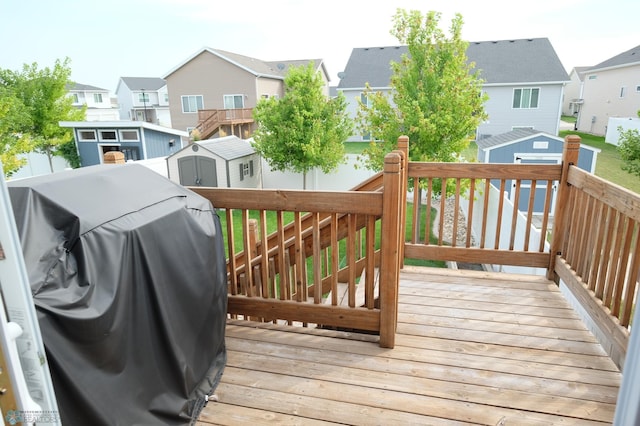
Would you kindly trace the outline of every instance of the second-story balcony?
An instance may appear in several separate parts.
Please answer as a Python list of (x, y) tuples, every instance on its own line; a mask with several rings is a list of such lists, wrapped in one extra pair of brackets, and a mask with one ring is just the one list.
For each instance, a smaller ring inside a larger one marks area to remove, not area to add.
[(241, 109), (204, 109), (198, 111), (198, 124), (196, 128), (200, 133), (201, 139), (208, 139), (217, 134), (221, 136), (234, 135), (245, 139), (250, 137), (253, 123), (253, 108), (243, 108)]

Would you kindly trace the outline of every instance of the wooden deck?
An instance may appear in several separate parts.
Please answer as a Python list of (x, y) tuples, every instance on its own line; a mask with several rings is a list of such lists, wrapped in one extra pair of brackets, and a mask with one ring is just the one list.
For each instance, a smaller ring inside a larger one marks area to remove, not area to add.
[(612, 424), (621, 374), (561, 295), (554, 283), (541, 277), (406, 267), (401, 273), (398, 326), (395, 349), (378, 347), (377, 336), (324, 330), (297, 328), (229, 320), (226, 334), (228, 362), (217, 390), (218, 402), (209, 402), (200, 415), (198, 425), (281, 424), (355, 424), (361, 425), (458, 424), (513, 425), (544, 424)]

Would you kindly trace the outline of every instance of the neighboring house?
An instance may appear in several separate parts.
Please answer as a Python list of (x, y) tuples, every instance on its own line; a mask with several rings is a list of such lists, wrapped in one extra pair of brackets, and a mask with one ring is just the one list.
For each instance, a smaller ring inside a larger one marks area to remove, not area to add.
[(574, 67), (569, 76), (571, 81), (564, 87), (564, 93), (562, 110), (562, 114), (568, 116), (577, 116), (583, 103), (584, 73), (589, 67)]
[(200, 136), (205, 140), (216, 135), (222, 136), (232, 134), (248, 138), (253, 130), (254, 124), (251, 112), (261, 98), (282, 97), (284, 93), (284, 77), (290, 67), (306, 65), (312, 61), (324, 79), (327, 96), (329, 92), (328, 86), (329, 78), (323, 60), (265, 61), (217, 49), (202, 48), (163, 76), (167, 83), (173, 128), (190, 131), (203, 121), (215, 114), (218, 123), (207, 127), (206, 131)]
[(86, 121), (111, 121), (119, 119), (119, 112), (117, 108), (112, 105), (112, 100), (108, 90), (89, 85), (77, 83), (73, 83), (67, 87), (67, 95), (73, 99), (73, 105), (79, 108), (86, 105), (86, 113), (85, 117)]
[(105, 153), (112, 151), (119, 151), (124, 154), (126, 160), (144, 160), (159, 157), (165, 157), (181, 149), (188, 141), (188, 136), (186, 132), (160, 126), (142, 121), (126, 121), (99, 122), (74, 122), (64, 121), (59, 123), (61, 127), (72, 128), (78, 152), (82, 166), (89, 166), (103, 163)]
[[(531, 129), (518, 129), (483, 139), (477, 141), (478, 149), (477, 161), (485, 163), (523, 164), (561, 164), (564, 145), (564, 139), (552, 134)], [(581, 143), (578, 162), (578, 167), (590, 173), (594, 173), (598, 154), (600, 150)], [(526, 212), (529, 199), (530, 183), (523, 181), (521, 185), (521, 189), (518, 209)], [(534, 200), (534, 212), (539, 213), (543, 212), (545, 200), (544, 195), (546, 187), (538, 186)], [(505, 189), (512, 202), (515, 198), (515, 182), (510, 181)], [(557, 182), (554, 182), (551, 211), (554, 211), (557, 188)]]
[[(470, 42), (466, 53), (469, 61), (475, 63), (475, 69), (480, 71), (480, 76), (484, 81), (483, 90), (489, 98), (484, 106), (489, 119), (479, 126), (475, 138), (480, 139), (520, 128), (530, 128), (554, 134), (558, 133), (562, 102), (563, 86), (570, 80), (548, 38), (526, 39), (476, 42)], [(346, 98), (350, 115), (355, 118), (358, 107), (358, 100), (367, 102), (363, 93), (367, 83), (375, 91), (390, 92), (391, 61), (400, 62), (402, 55), (409, 53), (406, 46), (354, 48), (338, 86), (338, 91), (342, 91)], [(355, 134), (348, 140), (353, 141), (369, 140), (368, 135)]]
[(239, 138), (235, 136), (228, 136), (219, 138), (195, 142), (166, 158), (169, 179), (185, 186), (197, 186), (239, 188), (260, 188), (262, 183), (261, 158), (248, 141)]
[(116, 88), (116, 93), (120, 110), (120, 119), (125, 120), (144, 121), (166, 127), (172, 127), (170, 110), (169, 105), (169, 98), (166, 81), (162, 78), (144, 77), (121, 77)]
[(640, 45), (604, 61), (584, 71), (584, 82), (583, 97), (584, 101), (577, 119), (577, 131), (599, 135), (606, 135), (609, 117), (637, 117), (637, 112), (640, 108)]

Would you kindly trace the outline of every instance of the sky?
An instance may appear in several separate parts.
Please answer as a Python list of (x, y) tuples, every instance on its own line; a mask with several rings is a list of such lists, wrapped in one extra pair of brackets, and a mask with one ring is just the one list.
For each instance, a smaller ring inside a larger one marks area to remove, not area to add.
[(503, 0), (329, 0), (319, 1), (297, 0), (52, 0), (0, 0), (0, 68), (18, 70), (25, 64), (37, 63), (39, 68), (52, 67), (57, 59), (69, 58), (73, 81), (108, 89), (114, 96), (119, 77), (162, 77), (204, 47), (224, 50), (266, 61), (305, 59), (322, 59), (330, 75), (330, 85), (338, 85), (338, 73), (344, 70), (353, 48), (399, 45), (398, 40), (390, 34), (396, 9), (431, 11), (441, 12), (440, 25), (446, 33), (455, 14), (460, 13), (464, 21), (462, 35), (467, 42), (547, 37), (568, 73), (576, 66), (592, 66), (640, 44), (640, 0), (542, 0), (524, 2)]

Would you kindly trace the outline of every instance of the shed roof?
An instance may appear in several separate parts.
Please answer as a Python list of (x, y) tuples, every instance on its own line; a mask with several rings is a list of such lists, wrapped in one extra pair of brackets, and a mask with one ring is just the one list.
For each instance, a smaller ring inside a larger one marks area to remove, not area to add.
[(235, 136), (228, 136), (196, 142), (202, 147), (226, 160), (231, 160), (255, 154), (255, 150), (248, 141)]
[[(525, 128), (520, 128), (504, 133), (496, 135), (476, 141), (477, 145), (480, 149), (489, 150), (530, 139), (539, 136), (545, 136), (543, 137), (554, 139), (564, 144), (564, 139), (558, 136), (545, 132), (533, 129)], [(595, 152), (599, 152), (602, 150), (581, 143), (581, 147)]]
[[(532, 38), (528, 39), (470, 42), (467, 49), (466, 54), (469, 62), (475, 62), (475, 70), (480, 70), (480, 77), (484, 80), (486, 85), (520, 83), (555, 83), (566, 82), (570, 80), (568, 75), (551, 44), (548, 38)], [(363, 88), (367, 82), (373, 88), (388, 87), (392, 73), (390, 65), (391, 61), (400, 62), (402, 55), (408, 53), (407, 46), (388, 46), (386, 47), (369, 47), (353, 49), (342, 78), (338, 86), (339, 89), (352, 88)]]

